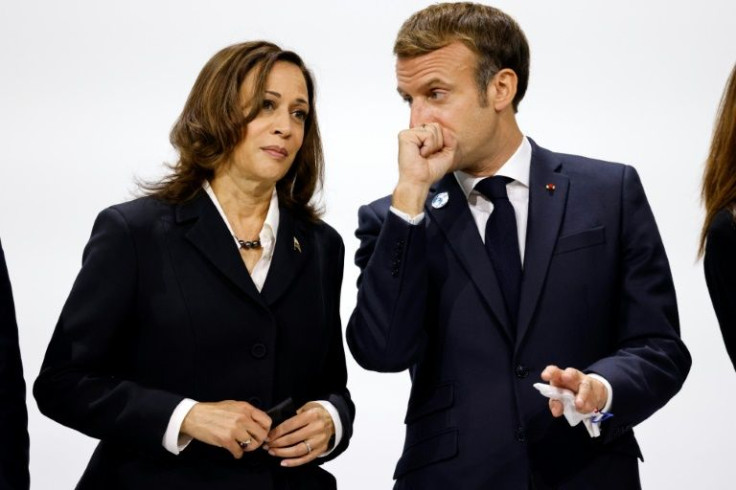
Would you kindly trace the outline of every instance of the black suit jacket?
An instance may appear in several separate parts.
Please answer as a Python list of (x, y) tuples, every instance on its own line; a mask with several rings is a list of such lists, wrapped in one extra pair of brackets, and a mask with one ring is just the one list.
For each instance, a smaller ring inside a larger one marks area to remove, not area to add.
[(736, 369), (736, 305), (734, 301), (736, 294), (736, 226), (733, 215), (729, 209), (723, 209), (717, 213), (708, 231), (704, 261), (704, 268), (707, 285), (713, 306), (716, 313), (727, 351), (734, 366)]
[[(380, 371), (410, 370), (412, 377), (404, 451), (395, 471), (398, 489), (525, 489), (532, 480), (536, 489), (627, 489), (639, 487), (636, 457), (641, 456), (631, 428), (663, 406), (680, 388), (690, 368), (690, 355), (680, 340), (674, 289), (665, 252), (638, 176), (631, 167), (550, 152), (532, 143), (529, 214), (518, 324), (511, 326), (495, 274), (461, 188), (452, 174), (445, 176), (428, 197), (424, 222), (412, 227), (389, 211), (389, 197), (360, 208), (356, 264), (362, 269), (357, 305), (347, 328), (348, 344), (357, 361), (368, 369)], [(614, 417), (603, 424), (601, 438), (591, 439), (582, 425), (571, 428), (563, 418), (553, 419), (546, 400), (532, 386), (548, 363), (598, 373), (612, 383)], [(443, 208), (430, 205), (435, 195), (445, 192), (450, 199)]]
[(99, 215), (84, 254), (83, 265), (59, 319), (33, 392), (43, 413), (61, 423), (101, 440), (77, 488), (313, 488), (329, 488), (335, 480), (315, 464), (290, 472), (262, 450), (247, 454), (238, 462), (225, 450), (194, 441), (179, 457), (166, 452), (161, 441), (173, 410), (185, 396), (199, 401), (244, 400), (264, 410), (291, 396), (297, 407), (308, 400), (328, 400), (337, 407), (345, 431), (342, 441), (332, 454), (317, 463), (334, 458), (348, 446), (355, 411), (346, 386), (346, 371), (339, 314), (344, 249), (340, 236), (325, 223), (312, 224), (298, 219), (282, 207), (273, 261), (261, 294), (256, 290), (224, 222), (204, 190), (191, 201), (178, 205), (167, 204), (148, 197), (108, 208)]
[(12, 490), (29, 488), (29, 473), (28, 469), (29, 453), (29, 441), (27, 429), (27, 414), (25, 398), (25, 387), (18, 341), (18, 334), (11, 286), (3, 250), (0, 243), (0, 488)]

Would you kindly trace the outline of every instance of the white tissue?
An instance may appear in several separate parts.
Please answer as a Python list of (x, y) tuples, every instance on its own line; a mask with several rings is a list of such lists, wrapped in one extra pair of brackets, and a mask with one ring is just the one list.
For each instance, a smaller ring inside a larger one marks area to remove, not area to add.
[(598, 415), (594, 412), (585, 414), (578, 412), (574, 405), (575, 395), (572, 391), (542, 383), (535, 383), (533, 386), (544, 396), (548, 398), (560, 401), (563, 405), (564, 409), (564, 415), (570, 426), (576, 426), (582, 421), (591, 437), (600, 437), (600, 428), (598, 423), (594, 423), (592, 419)]

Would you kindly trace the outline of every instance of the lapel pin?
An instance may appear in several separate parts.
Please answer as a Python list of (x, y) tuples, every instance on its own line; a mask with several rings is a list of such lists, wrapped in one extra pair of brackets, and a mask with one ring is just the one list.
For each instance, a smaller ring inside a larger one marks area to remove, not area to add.
[(447, 192), (441, 192), (434, 197), (431, 202), (431, 206), (435, 209), (439, 209), (443, 207), (447, 204), (449, 200), (449, 196)]
[(302, 252), (300, 244), (297, 238), (295, 237), (293, 237), (293, 249), (299, 252), (300, 253)]
[(547, 183), (545, 187), (546, 189), (549, 193), (551, 195), (553, 194), (556, 188), (555, 184), (551, 183)]

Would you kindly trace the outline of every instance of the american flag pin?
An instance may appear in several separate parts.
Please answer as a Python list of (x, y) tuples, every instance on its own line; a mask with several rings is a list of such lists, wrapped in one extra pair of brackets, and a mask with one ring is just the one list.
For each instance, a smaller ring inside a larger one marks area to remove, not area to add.
[(299, 252), (300, 253), (302, 252), (300, 244), (297, 238), (295, 237), (293, 237), (293, 249)]

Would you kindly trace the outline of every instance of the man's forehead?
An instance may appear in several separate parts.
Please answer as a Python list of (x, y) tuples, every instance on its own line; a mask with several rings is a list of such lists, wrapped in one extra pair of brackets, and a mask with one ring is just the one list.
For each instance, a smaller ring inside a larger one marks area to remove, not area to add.
[(449, 45), (429, 53), (413, 57), (398, 57), (395, 66), (398, 85), (400, 92), (404, 86), (419, 84), (424, 85), (435, 82), (441, 82), (448, 83), (459, 74), (469, 70), (474, 70), (476, 63), (476, 55), (461, 43), (455, 42)]

